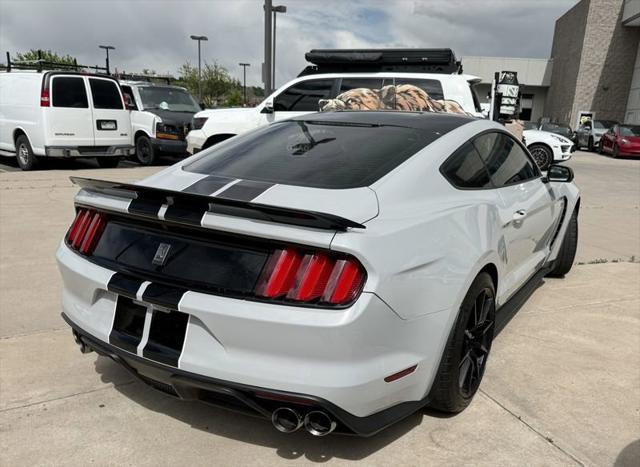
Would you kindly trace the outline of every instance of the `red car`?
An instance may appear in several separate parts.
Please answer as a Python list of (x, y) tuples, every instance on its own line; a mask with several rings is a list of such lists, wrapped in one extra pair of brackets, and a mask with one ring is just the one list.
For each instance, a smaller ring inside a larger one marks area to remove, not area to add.
[(601, 137), (599, 148), (601, 153), (606, 153), (610, 154), (615, 158), (621, 156), (640, 156), (640, 125), (630, 125), (616, 124), (605, 133)]

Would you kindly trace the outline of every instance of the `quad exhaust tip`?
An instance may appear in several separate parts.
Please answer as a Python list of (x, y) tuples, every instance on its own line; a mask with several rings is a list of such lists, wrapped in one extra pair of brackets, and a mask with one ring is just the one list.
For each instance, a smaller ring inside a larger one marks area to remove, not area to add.
[(336, 421), (331, 418), (327, 413), (320, 411), (312, 411), (307, 414), (304, 419), (304, 425), (306, 430), (312, 435), (320, 437), (326, 436), (334, 431), (337, 425)]
[(293, 409), (286, 407), (280, 407), (273, 412), (271, 417), (273, 426), (279, 431), (285, 433), (291, 433), (297, 431), (303, 424), (303, 420), (299, 413)]

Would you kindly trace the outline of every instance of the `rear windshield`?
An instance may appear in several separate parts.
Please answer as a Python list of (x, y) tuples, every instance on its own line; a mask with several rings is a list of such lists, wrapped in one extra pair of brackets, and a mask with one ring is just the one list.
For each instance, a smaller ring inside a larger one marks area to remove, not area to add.
[(218, 147), (214, 147), (197, 160), (184, 166), (185, 170), (198, 173), (292, 185), (322, 188), (341, 189), (368, 186), (389, 172), (424, 147), (439, 137), (441, 133), (398, 126), (387, 126), (320, 121), (286, 121), (268, 126), (246, 135), (237, 137)]
[(621, 136), (636, 137), (640, 136), (640, 126), (620, 126), (620, 134)]

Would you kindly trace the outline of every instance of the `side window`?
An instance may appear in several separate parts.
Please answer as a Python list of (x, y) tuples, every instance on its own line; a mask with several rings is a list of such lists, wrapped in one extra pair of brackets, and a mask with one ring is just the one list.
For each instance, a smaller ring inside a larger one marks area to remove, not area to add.
[(467, 142), (445, 161), (440, 170), (443, 175), (448, 179), (450, 183), (459, 188), (468, 189), (472, 189), (493, 188), (488, 172), (477, 151), (471, 143)]
[(131, 110), (138, 110), (137, 106), (132, 90), (130, 86), (121, 86), (121, 89), (124, 96), (128, 97), (129, 103), (133, 105), (133, 109)]
[(88, 102), (84, 79), (80, 77), (53, 77), (52, 82), (52, 103), (53, 107), (72, 108), (88, 108)]
[(413, 85), (421, 89), (427, 93), (431, 99), (438, 100), (444, 100), (444, 95), (442, 86), (439, 80), (423, 79), (395, 78), (395, 85), (397, 86), (405, 84)]
[[(384, 84), (383, 79), (377, 78), (342, 78), (340, 86), (339, 94), (353, 89), (364, 88), (378, 90), (382, 88)], [(386, 84), (391, 84), (390, 82)]]
[(297, 83), (285, 90), (274, 99), (274, 111), (308, 111), (315, 112), (319, 110), (319, 99), (330, 99), (334, 80), (332, 79), (323, 79), (319, 80), (310, 80)]
[(99, 109), (123, 109), (123, 104), (122, 99), (118, 90), (118, 86), (116, 82), (111, 80), (89, 78), (94, 108)]
[(524, 182), (538, 177), (540, 173), (536, 165), (517, 142), (511, 137), (504, 133), (495, 132), (482, 135), (475, 139), (473, 143), (479, 154), (486, 165), (494, 185), (498, 188), (504, 186)]

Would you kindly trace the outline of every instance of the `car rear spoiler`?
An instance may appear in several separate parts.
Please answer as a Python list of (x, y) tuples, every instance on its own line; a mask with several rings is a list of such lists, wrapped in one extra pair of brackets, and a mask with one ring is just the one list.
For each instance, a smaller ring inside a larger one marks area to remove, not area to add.
[(192, 216), (185, 217), (201, 219), (197, 215), (207, 212), (279, 223), (321, 229), (345, 231), (350, 228), (366, 229), (364, 225), (332, 214), (289, 208), (280, 207), (241, 201), (218, 198), (205, 195), (189, 193), (125, 183), (79, 177), (69, 177), (72, 183), (87, 191), (138, 200), (139, 203), (158, 206), (165, 204), (172, 206), (179, 206), (180, 211), (191, 211)]

